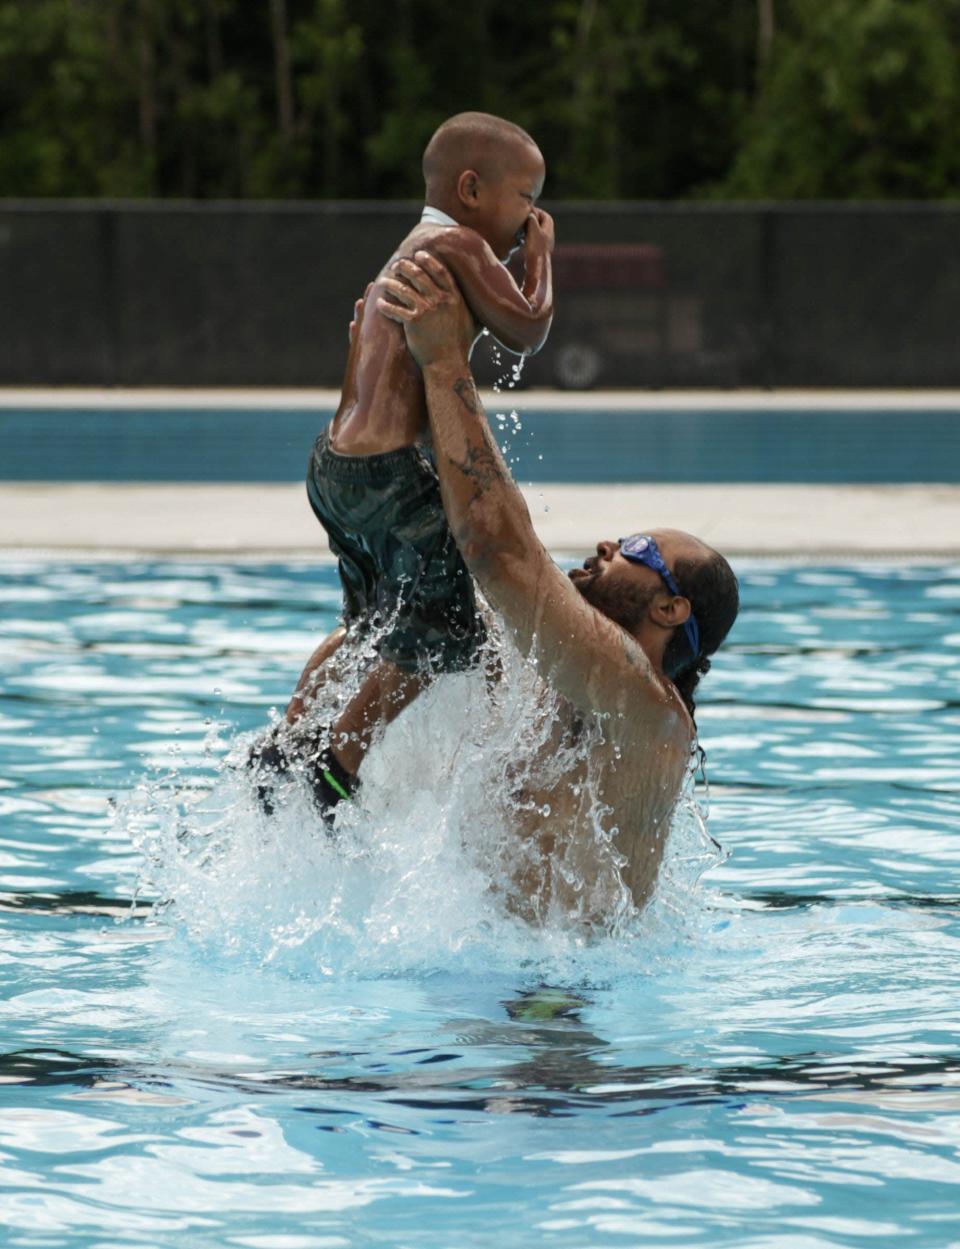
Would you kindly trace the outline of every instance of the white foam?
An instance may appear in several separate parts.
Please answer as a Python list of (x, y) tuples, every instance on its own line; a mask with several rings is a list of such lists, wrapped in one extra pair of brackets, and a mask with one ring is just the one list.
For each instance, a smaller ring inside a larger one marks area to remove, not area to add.
[[(528, 852), (511, 825), (505, 770), (552, 727), (552, 707), (530, 664), (502, 647), (503, 677), (492, 691), (482, 671), (443, 677), (406, 710), (372, 748), (364, 764), (359, 798), (338, 808), (335, 834), (327, 833), (301, 780), (278, 792), (276, 813), (266, 817), (256, 802), (252, 780), (242, 764), (248, 744), (240, 740), (213, 789), (198, 799), (175, 774), (143, 782), (117, 819), (145, 857), (141, 891), (160, 899), (153, 920), (184, 931), (189, 940), (224, 954), (306, 975), (389, 975), (401, 973), (531, 971), (547, 979), (591, 980), (656, 971), (656, 958), (695, 930), (704, 912), (698, 877), (719, 858), (693, 794), (692, 774), (676, 814), (657, 896), (642, 914), (634, 905), (619, 873), (620, 857), (605, 826), (605, 808), (595, 803), (592, 880), (576, 881), (581, 910), (557, 903), (541, 908), (540, 922), (532, 927), (510, 904), (519, 857)], [(594, 911), (601, 897), (610, 920), (602, 933), (583, 923), (583, 909)], [(554, 765), (563, 774), (575, 760), (558, 754)], [(330, 704), (314, 708), (321, 723), (330, 723)], [(349, 695), (350, 685), (338, 691), (337, 703)], [(560, 871), (581, 871), (572, 861)]]

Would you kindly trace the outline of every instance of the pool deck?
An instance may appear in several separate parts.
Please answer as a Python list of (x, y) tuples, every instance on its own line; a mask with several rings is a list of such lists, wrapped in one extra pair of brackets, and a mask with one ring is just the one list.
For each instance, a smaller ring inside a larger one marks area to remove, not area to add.
[[(793, 389), (771, 390), (742, 389), (726, 390), (625, 390), (567, 391), (545, 388), (500, 392), (482, 391), (483, 402), (490, 408), (511, 400), (520, 409), (631, 411), (641, 408), (660, 411), (721, 410), (797, 411), (818, 408), (847, 411), (901, 410), (908, 411), (952, 410), (960, 413), (960, 390), (847, 390)], [(339, 390), (318, 388), (133, 388), (56, 387), (50, 388), (0, 387), (0, 408), (231, 408), (332, 409), (339, 404)]]
[[(673, 527), (689, 530), (729, 555), (794, 556), (809, 558), (876, 556), (953, 558), (960, 556), (960, 487), (938, 486), (673, 485), (669, 486), (539, 485), (524, 489), (538, 535), (551, 552), (586, 553), (597, 540), (644, 528)], [(0, 485), (0, 557), (15, 551), (142, 553), (210, 555), (317, 556), (328, 554), (323, 531), (311, 516), (302, 485), (59, 483), (12, 483)]]
[[(549, 550), (583, 554), (599, 539), (642, 528), (675, 527), (690, 530), (729, 555), (818, 559), (850, 557), (960, 558), (960, 486), (926, 484), (849, 486), (725, 484), (639, 485), (539, 484), (523, 488), (538, 534)], [(328, 553), (323, 533), (310, 514), (301, 484), (160, 484), (0, 482), (0, 557), (17, 553), (131, 555), (139, 553), (242, 556), (317, 557)], [(714, 409), (793, 411), (825, 407), (846, 412), (960, 410), (960, 393), (941, 391), (826, 392), (818, 391), (758, 392), (589, 392), (520, 391), (504, 396), (485, 395), (489, 407), (507, 400), (519, 409), (671, 410)], [(287, 407), (330, 409), (338, 399), (337, 391), (103, 390), (83, 389), (32, 390), (0, 389), (0, 407), (217, 407)]]

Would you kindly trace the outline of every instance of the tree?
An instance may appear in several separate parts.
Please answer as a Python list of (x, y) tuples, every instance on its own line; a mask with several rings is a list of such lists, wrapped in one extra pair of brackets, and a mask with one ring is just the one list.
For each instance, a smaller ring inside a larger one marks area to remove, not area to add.
[(955, 193), (960, 179), (960, 158), (953, 120), (960, 104), (960, 0), (537, 0), (477, 0), (456, 7), (446, 0), (98, 0), (0, 0), (0, 196), (359, 197), (416, 197), (421, 193), (420, 156), (431, 131), (447, 116), (469, 108), (506, 114), (535, 135), (547, 158), (550, 198), (606, 198), (939, 196)]
[(841, 198), (926, 197), (955, 194), (960, 182), (960, 148), (955, 125), (960, 97), (960, 72), (949, 19), (957, 10), (950, 0), (793, 0), (788, 23), (777, 34), (741, 149), (721, 190), (725, 194), (747, 198)]

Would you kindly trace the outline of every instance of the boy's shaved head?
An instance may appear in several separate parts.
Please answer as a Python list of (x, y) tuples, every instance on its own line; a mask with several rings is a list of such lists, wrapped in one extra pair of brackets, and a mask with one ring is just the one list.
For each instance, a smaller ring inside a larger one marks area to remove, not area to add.
[(483, 112), (464, 112), (451, 117), (438, 128), (427, 145), (423, 158), (423, 172), (428, 191), (444, 189), (454, 183), (461, 172), (468, 169), (475, 170), (482, 178), (497, 181), (514, 155), (520, 152), (538, 151), (536, 143), (526, 131), (510, 121)]

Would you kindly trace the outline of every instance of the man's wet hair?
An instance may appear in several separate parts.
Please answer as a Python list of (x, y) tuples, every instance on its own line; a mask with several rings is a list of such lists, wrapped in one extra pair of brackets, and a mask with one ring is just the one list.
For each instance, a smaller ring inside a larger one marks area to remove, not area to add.
[(664, 669), (677, 688), (691, 716), (695, 714), (695, 692), (701, 678), (711, 667), (710, 656), (717, 650), (731, 629), (739, 610), (739, 588), (737, 579), (726, 558), (712, 550), (702, 559), (678, 559), (673, 566), (673, 573), (680, 591), (690, 602), (699, 627), (700, 647), (698, 656), (692, 656), (686, 634), (682, 628), (677, 628), (664, 653)]
[(428, 187), (455, 177), (465, 169), (474, 169), (483, 177), (494, 179), (502, 175), (505, 155), (522, 143), (537, 148), (536, 143), (530, 134), (514, 123), (494, 115), (481, 112), (463, 112), (450, 118), (439, 127), (427, 144), (422, 161), (424, 180)]

